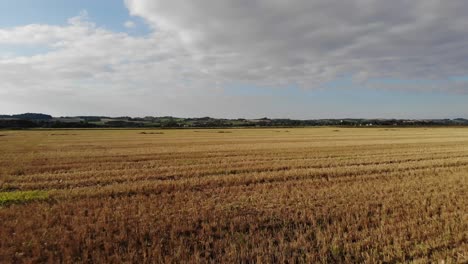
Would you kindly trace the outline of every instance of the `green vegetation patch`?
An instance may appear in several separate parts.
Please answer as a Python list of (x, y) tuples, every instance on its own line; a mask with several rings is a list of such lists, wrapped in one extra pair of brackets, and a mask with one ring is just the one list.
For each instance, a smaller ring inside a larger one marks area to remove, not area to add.
[(49, 198), (49, 196), (47, 192), (43, 191), (15, 191), (13, 192), (0, 192), (0, 206), (3, 206), (11, 204), (17, 204), (24, 203), (37, 200), (45, 200)]

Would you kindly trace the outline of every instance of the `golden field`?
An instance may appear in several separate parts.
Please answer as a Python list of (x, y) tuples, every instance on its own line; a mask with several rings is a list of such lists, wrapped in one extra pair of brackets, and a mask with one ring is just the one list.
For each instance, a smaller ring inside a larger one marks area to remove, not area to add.
[(0, 131), (0, 263), (181, 263), (240, 263), (362, 263), (436, 262), (455, 263), (468, 263), (468, 128), (338, 128), (324, 127), (320, 128), (159, 130), (56, 130)]

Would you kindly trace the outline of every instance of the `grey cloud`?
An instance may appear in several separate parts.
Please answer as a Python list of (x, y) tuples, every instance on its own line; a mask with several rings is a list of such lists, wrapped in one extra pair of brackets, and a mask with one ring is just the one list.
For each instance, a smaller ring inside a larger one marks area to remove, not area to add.
[[(375, 78), (379, 77), (409, 79), (417, 78), (442, 79), (448, 76), (467, 75), (468, 62), (468, 39), (468, 20), (465, 15), (468, 10), (468, 2), (460, 0), (447, 1), (407, 0), (384, 1), (370, 0), (308, 0), (286, 1), (257, 0), (241, 1), (217, 0), (192, 1), (176, 0), (170, 1), (156, 0), (125, 0), (131, 14), (143, 17), (159, 30), (166, 30), (176, 33), (190, 49), (205, 54), (230, 54), (234, 55), (217, 58), (216, 67), (205, 66), (214, 73), (233, 80), (239, 79), (273, 83), (286, 79), (300, 83), (306, 87), (316, 87), (318, 83), (333, 79), (342, 74), (366, 75)], [(303, 76), (308, 76), (317, 81), (312, 82)]]

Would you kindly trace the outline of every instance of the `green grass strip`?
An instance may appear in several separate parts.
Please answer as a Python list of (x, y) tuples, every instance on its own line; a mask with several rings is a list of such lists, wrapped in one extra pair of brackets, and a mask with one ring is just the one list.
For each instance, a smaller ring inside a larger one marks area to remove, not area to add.
[(45, 200), (49, 198), (49, 196), (47, 192), (43, 191), (16, 191), (12, 192), (0, 192), (0, 206), (3, 206), (13, 204), (19, 204), (37, 200)]

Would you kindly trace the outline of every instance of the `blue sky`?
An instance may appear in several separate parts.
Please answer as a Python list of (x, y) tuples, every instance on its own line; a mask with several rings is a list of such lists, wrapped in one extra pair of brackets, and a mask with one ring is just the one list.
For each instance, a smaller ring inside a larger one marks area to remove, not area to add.
[[(17, 0), (13, 1), (7, 0), (0, 0), (0, 27), (13, 27), (22, 25), (39, 23), (41, 24), (64, 25), (70, 17), (74, 17), (84, 10), (88, 12), (89, 17), (97, 24), (114, 31), (126, 31), (135, 34), (147, 34), (149, 31), (142, 18), (130, 15), (123, 1), (117, 0), (82, 0), (76, 1), (54, 0), (42, 0), (38, 1), (28, 0)], [(137, 24), (136, 28), (131, 30), (125, 28), (124, 23), (129, 20)]]
[[(117, 0), (81, 1), (47, 0), (40, 1), (24, 0), (9, 1), (0, 0), (0, 77), (3, 81), (0, 91), (0, 113), (45, 112), (55, 115), (161, 115), (229, 117), (328, 118), (362, 117), (375, 118), (447, 118), (468, 117), (468, 53), (462, 49), (468, 42), (463, 12), (468, 5), (450, 5), (427, 9), (423, 1), (417, 0), (409, 7), (402, 2), (395, 3), (396, 11), (374, 21), (376, 16), (362, 13), (356, 0), (341, 5), (333, 4), (317, 12), (315, 18), (305, 11), (325, 0), (298, 1), (286, 6), (260, 1), (254, 7), (227, 0), (214, 2), (207, 0), (197, 5), (184, 1)], [(432, 23), (413, 14), (422, 8), (434, 17)], [(377, 1), (372, 11), (377, 14), (389, 8)], [(351, 15), (341, 11), (355, 9)]]
[[(236, 96), (274, 97), (284, 102), (292, 112), (291, 114), (298, 112), (294, 107), (301, 106), (306, 106), (304, 110), (309, 109), (316, 114), (308, 117), (312, 118), (328, 117), (337, 118), (371, 117), (372, 118), (390, 117), (397, 118), (422, 118), (426, 119), (437, 118), (449, 118), (464, 117), (463, 113), (466, 113), (468, 98), (466, 95), (449, 93), (437, 91), (426, 91), (426, 92), (406, 90), (392, 90), (372, 89), (356, 85), (344, 80), (341, 79), (327, 83), (324, 88), (309, 90), (303, 89), (293, 86), (273, 89), (266, 87), (257, 87), (246, 85), (235, 85), (226, 88), (226, 93)], [(342, 114), (338, 115), (331, 115), (327, 112), (331, 109)], [(379, 81), (398, 82), (403, 82), (400, 80), (381, 80)], [(304, 116), (301, 118), (307, 118), (308, 116)]]

